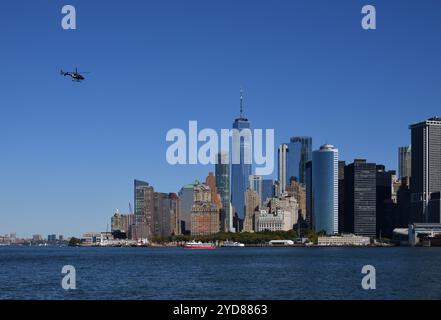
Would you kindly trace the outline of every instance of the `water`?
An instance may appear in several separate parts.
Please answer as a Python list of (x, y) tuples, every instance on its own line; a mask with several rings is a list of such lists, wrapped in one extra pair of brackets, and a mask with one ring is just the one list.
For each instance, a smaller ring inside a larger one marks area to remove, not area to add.
[[(0, 299), (234, 299), (441, 299), (441, 248), (220, 248), (213, 250), (191, 250), (180, 248), (108, 248), (34, 247), (0, 247)], [(77, 290), (64, 291), (61, 286), (62, 275), (61, 270), (64, 265), (72, 265), (76, 268)], [(373, 265), (376, 269), (376, 290), (363, 290), (361, 286), (362, 277), (361, 270), (364, 265)]]

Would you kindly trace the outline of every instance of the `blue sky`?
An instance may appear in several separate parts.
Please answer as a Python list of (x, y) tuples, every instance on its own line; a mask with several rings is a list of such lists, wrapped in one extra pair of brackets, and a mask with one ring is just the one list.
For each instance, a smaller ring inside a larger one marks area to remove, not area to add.
[[(166, 132), (172, 128), (187, 128), (189, 120), (197, 120), (201, 128), (230, 128), (239, 111), (239, 90), (242, 85), (245, 91), (245, 112), (255, 128), (275, 128), (276, 145), (295, 135), (312, 135), (315, 149), (324, 143), (331, 143), (340, 149), (341, 158), (348, 161), (358, 157), (385, 164), (392, 169), (396, 168), (397, 148), (410, 142), (408, 125), (440, 113), (441, 91), (441, 18), (441, 2), (436, 0), (349, 1), (345, 0), (264, 0), (58, 1), (15, 1), (2, 1), (0, 13), (1, 68), (0, 89), (0, 233), (17, 232), (19, 236), (29, 236), (34, 233), (49, 234), (80, 235), (84, 232), (104, 230), (116, 208), (126, 213), (129, 201), (133, 202), (133, 178), (149, 181), (160, 192), (177, 192), (182, 185), (205, 177), (212, 166), (170, 166), (166, 161)], [(377, 9), (377, 31), (366, 31), (361, 28), (361, 9), (364, 4), (374, 4)], [(61, 28), (61, 6), (72, 3), (77, 9), (77, 31), (66, 31)], [(90, 72), (85, 83), (78, 84), (60, 76), (59, 69), (75, 68)]]

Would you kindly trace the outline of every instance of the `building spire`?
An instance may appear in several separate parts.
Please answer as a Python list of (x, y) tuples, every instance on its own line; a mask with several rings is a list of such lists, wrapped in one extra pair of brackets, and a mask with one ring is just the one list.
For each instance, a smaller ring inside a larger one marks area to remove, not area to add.
[(243, 117), (243, 90), (241, 86), (240, 93), (240, 119), (244, 118)]

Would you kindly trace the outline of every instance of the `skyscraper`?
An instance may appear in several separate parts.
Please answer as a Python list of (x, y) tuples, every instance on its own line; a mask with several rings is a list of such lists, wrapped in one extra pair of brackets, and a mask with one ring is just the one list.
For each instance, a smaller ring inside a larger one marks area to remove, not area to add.
[(129, 228), (128, 221), (129, 220), (127, 215), (120, 214), (118, 210), (118, 208), (116, 212), (112, 217), (111, 220), (111, 232), (119, 232), (124, 233), (128, 235)]
[(313, 215), (313, 204), (312, 183), (312, 167), (313, 169), (312, 161), (308, 161), (306, 164), (305, 169), (305, 175), (306, 207), (306, 222), (309, 228), (312, 230), (314, 229), (313, 222), (312, 213)]
[(229, 157), (228, 153), (219, 153), (217, 156), (217, 162), (215, 166), (215, 172), (216, 184), (217, 190), (221, 198), (222, 206), (220, 217), (221, 222), (220, 227), (222, 231), (226, 232), (231, 231), (232, 227), (232, 219), (231, 204), (230, 181), (230, 176)]
[(401, 179), (401, 185), (397, 191), (397, 205), (398, 219), (398, 223), (396, 227), (404, 228), (408, 226), (408, 225), (412, 223), (411, 214), (411, 199), (410, 182), (410, 178), (405, 177)]
[(154, 192), (154, 226), (153, 228), (154, 234), (152, 235), (162, 237), (167, 237), (172, 235), (176, 235), (180, 234), (180, 211), (179, 200), (178, 196), (174, 193), (166, 193)]
[(154, 191), (153, 187), (146, 182), (138, 180), (134, 180), (134, 186), (135, 220), (135, 227), (131, 235), (136, 239), (147, 238), (151, 237), (154, 233)]
[(263, 179), (262, 182), (262, 192), (261, 199), (262, 205), (268, 198), (272, 198), (274, 195), (273, 188), (274, 190), (274, 181), (271, 179)]
[(181, 232), (185, 234), (190, 232), (191, 228), (191, 211), (194, 201), (194, 192), (195, 186), (200, 185), (199, 180), (194, 182), (186, 185), (182, 187), (178, 194), (180, 201), (180, 206)]
[(411, 156), (411, 195), (412, 217), (413, 222), (440, 222), (441, 210), (440, 206), (441, 184), (441, 118), (435, 117), (422, 122), (414, 124), (410, 126), (412, 151)]
[(279, 146), (278, 153), (278, 175), (279, 191), (279, 195), (283, 195), (286, 191), (287, 179), (286, 180), (287, 174), (287, 159), (288, 147), (286, 144), (282, 144)]
[(396, 175), (396, 171), (386, 171), (385, 165), (377, 165), (376, 182), (376, 212), (377, 236), (379, 236), (391, 238), (393, 234), (393, 229), (399, 226), (399, 221), (397, 211), (397, 205), (395, 200), (396, 196), (394, 194), (394, 184), (397, 180)]
[(305, 184), (305, 175), (306, 163), (312, 159), (312, 137), (291, 137), (290, 141), (288, 145), (286, 180), (288, 184), (292, 177), (296, 178), (300, 184)]
[(356, 159), (353, 163), (346, 166), (344, 174), (345, 182), (345, 195), (344, 224), (345, 232), (353, 233), (362, 236), (376, 237), (376, 163), (368, 163), (363, 159)]
[(325, 143), (320, 149), (313, 152), (312, 157), (312, 164), (313, 162), (312, 173), (313, 215), (313, 224), (316, 232), (325, 231), (327, 235), (338, 234), (338, 156), (338, 149), (331, 145)]
[(178, 235), (182, 233), (181, 228), (180, 207), (180, 200), (177, 194), (175, 193), (169, 193), (168, 197), (170, 214), (169, 217), (170, 224), (170, 228), (168, 231), (170, 235)]
[(411, 146), (406, 146), (408, 147), (399, 147), (398, 154), (398, 169), (399, 179), (401, 179), (405, 177), (411, 177)]
[(344, 229), (344, 205), (345, 201), (344, 194), (344, 172), (346, 164), (345, 161), (339, 161), (338, 166), (338, 197), (339, 205), (338, 209), (339, 213), (339, 232), (342, 232)]
[[(239, 158), (241, 163), (232, 163), (231, 168), (231, 200), (239, 219), (243, 220), (245, 213), (245, 193), (249, 186), (249, 177), (252, 171), (252, 163), (245, 163), (245, 154), (251, 154), (251, 147), (249, 141), (242, 136), (240, 138)], [(243, 93), (241, 90), (240, 101), (240, 113), (239, 118), (235, 119), (233, 125), (233, 129), (237, 129), (241, 133), (245, 129), (250, 129), (250, 123), (247, 118), (243, 115)], [(234, 156), (234, 149), (233, 154)]]
[(212, 194), (211, 190), (209, 186), (205, 184), (199, 184), (194, 187), (194, 202), (191, 211), (191, 235), (206, 235), (213, 234), (219, 232), (219, 223), (220, 219), (219, 214), (219, 209), (217, 205), (212, 202), (211, 194)]
[(248, 189), (246, 192), (246, 212), (244, 222), (244, 232), (253, 232), (254, 230), (254, 216), (255, 212), (259, 209), (260, 205), (260, 198), (258, 192), (255, 190)]
[(208, 176), (206, 178), (205, 184), (209, 186), (211, 191), (211, 202), (219, 208), (219, 209), (222, 208), (222, 203), (220, 195), (219, 196), (216, 184), (216, 179), (213, 173), (214, 172), (209, 172)]
[(290, 183), (288, 184), (286, 188), (286, 192), (289, 197), (293, 197), (296, 199), (298, 206), (299, 212), (299, 218), (301, 217), (302, 220), (306, 221), (306, 194), (305, 190), (304, 185), (300, 185), (295, 179), (291, 179)]
[(261, 176), (256, 175), (252, 175), (249, 177), (250, 189), (255, 191), (258, 193), (259, 197), (260, 200), (259, 205), (262, 206), (262, 202), (264, 201), (262, 196), (263, 188), (263, 177)]

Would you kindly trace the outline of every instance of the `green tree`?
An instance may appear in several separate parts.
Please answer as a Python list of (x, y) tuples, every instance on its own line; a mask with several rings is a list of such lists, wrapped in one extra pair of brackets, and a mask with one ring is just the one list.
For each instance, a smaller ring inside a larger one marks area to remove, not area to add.
[(81, 240), (77, 238), (73, 237), (71, 238), (70, 239), (68, 245), (69, 246), (77, 246), (81, 244)]

